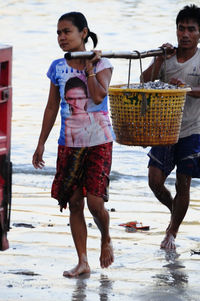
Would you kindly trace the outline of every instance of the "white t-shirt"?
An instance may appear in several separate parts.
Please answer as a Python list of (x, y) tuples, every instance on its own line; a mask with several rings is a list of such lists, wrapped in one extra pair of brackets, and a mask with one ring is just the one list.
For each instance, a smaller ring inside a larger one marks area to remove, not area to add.
[[(200, 49), (197, 49), (195, 55), (190, 59), (183, 63), (178, 63), (176, 55), (172, 57), (166, 61), (166, 73), (164, 79), (164, 64), (162, 64), (160, 72), (160, 80), (167, 82), (169, 82), (171, 78), (179, 78), (184, 82), (191, 87), (195, 87), (200, 86)], [(200, 134), (200, 98), (195, 98), (187, 95), (184, 109), (183, 116), (180, 133), (179, 137), (181, 138), (189, 136), (193, 134)]]

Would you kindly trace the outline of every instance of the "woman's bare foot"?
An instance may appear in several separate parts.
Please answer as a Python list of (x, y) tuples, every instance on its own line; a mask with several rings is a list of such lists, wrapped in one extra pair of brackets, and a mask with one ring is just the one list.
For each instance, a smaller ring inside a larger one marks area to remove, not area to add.
[(164, 249), (173, 250), (177, 249), (176, 248), (175, 242), (175, 238), (171, 233), (167, 233), (162, 242), (161, 243), (160, 247)]
[(103, 241), (101, 247), (100, 264), (102, 268), (106, 268), (113, 263), (114, 259), (112, 243), (110, 242), (103, 243)]
[(74, 268), (68, 271), (64, 271), (63, 274), (64, 277), (74, 277), (78, 276), (82, 274), (90, 273), (90, 268), (88, 264), (89, 263), (83, 262), (85, 263), (81, 263), (79, 264)]
[(5, 234), (4, 236), (3, 234), (2, 239), (2, 251), (7, 250), (9, 247), (9, 243)]

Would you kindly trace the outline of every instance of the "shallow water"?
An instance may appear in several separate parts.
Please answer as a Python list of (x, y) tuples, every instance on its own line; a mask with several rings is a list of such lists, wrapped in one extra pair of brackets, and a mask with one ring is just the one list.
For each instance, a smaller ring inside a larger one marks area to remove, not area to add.
[[(52, 60), (64, 56), (58, 47), (56, 37), (56, 23), (61, 14), (65, 13), (68, 9), (82, 11), (86, 16), (91, 30), (99, 35), (99, 50), (146, 50), (158, 48), (166, 41), (176, 45), (175, 20), (177, 12), (189, 1), (159, 0), (150, 1), (146, 0), (101, 0), (68, 1), (42, 0), (0, 0), (0, 29), (1, 43), (13, 45), (13, 96), (12, 141), (11, 155), (13, 164), (13, 202), (12, 223), (33, 223), (36, 229), (28, 229), (13, 227), (9, 234), (11, 248), (2, 254), (0, 262), (2, 277), (0, 287), (6, 298), (0, 300), (31, 300), (28, 292), (33, 292), (34, 300), (50, 300), (54, 298), (77, 300), (139, 300), (196, 300), (199, 280), (198, 272), (199, 256), (190, 254), (191, 248), (198, 249), (200, 244), (199, 227), (199, 187), (200, 181), (196, 179), (192, 180), (191, 195), (191, 205), (180, 231), (178, 258), (169, 259), (165, 253), (159, 250), (159, 243), (163, 236), (169, 217), (167, 210), (156, 201), (147, 184), (148, 148), (123, 146), (115, 143), (114, 147), (110, 191), (110, 200), (107, 205), (108, 209), (115, 208), (116, 211), (111, 213), (111, 231), (116, 253), (116, 260), (112, 268), (107, 271), (96, 270), (98, 261), (99, 235), (95, 227), (89, 229), (89, 243), (91, 266), (95, 270), (89, 279), (67, 280), (61, 278), (64, 261), (74, 264), (76, 260), (70, 233), (67, 227), (67, 243), (69, 247), (66, 251), (66, 215), (60, 215), (55, 201), (50, 199), (49, 194), (54, 173), (59, 129), (59, 115), (46, 145), (45, 156), (46, 167), (40, 171), (35, 171), (31, 164), (32, 157), (41, 127), (42, 117), (48, 94), (49, 81), (45, 75)], [(111, 59), (114, 69), (112, 84), (126, 84), (128, 79), (128, 59)], [(140, 233), (128, 233), (117, 224), (132, 220), (138, 220), (150, 226), (150, 232)], [(138, 83), (140, 74), (139, 61), (132, 61), (131, 82)], [(167, 184), (174, 195), (174, 183), (175, 173), (168, 178)], [(41, 276), (23, 276), (13, 272), (33, 271)], [(147, 66), (151, 59), (142, 60), (143, 69)], [(14, 286), (7, 295), (7, 284)], [(91, 223), (91, 217), (86, 210), (87, 221)], [(191, 2), (199, 5), (199, 0)], [(69, 290), (65, 293), (65, 284)], [(93, 47), (89, 43), (88, 50)], [(10, 263), (5, 265), (9, 257)], [(39, 289), (40, 295), (35, 294)], [(50, 222), (53, 226), (49, 227)], [(154, 293), (158, 290), (159, 294)]]

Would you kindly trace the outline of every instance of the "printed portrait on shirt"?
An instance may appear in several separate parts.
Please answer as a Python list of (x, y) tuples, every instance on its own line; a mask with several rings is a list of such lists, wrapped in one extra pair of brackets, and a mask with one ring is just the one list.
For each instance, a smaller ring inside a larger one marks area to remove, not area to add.
[(85, 83), (78, 77), (74, 77), (69, 79), (66, 83), (64, 93), (66, 102), (69, 106), (70, 116), (66, 118), (65, 123), (65, 144), (70, 147), (74, 147), (91, 146), (99, 143), (99, 141), (105, 142), (105, 137), (109, 136), (109, 140), (111, 137), (110, 129), (108, 128), (107, 115), (102, 114), (102, 112), (87, 112), (88, 94), (87, 87)]

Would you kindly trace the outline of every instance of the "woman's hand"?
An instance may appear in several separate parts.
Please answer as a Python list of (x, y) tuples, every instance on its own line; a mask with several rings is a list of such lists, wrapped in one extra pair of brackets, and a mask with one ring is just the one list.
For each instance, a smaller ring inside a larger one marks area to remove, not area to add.
[(42, 156), (43, 158), (44, 149), (44, 145), (38, 145), (33, 156), (32, 161), (33, 166), (37, 169), (40, 168), (38, 169), (42, 169), (44, 167), (45, 163), (45, 161), (44, 163)]
[(98, 50), (92, 50), (94, 54), (92, 58), (90, 59), (86, 59), (85, 64), (85, 69), (87, 76), (93, 74), (94, 74), (94, 66), (101, 58), (102, 51)]

